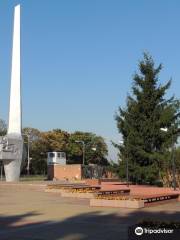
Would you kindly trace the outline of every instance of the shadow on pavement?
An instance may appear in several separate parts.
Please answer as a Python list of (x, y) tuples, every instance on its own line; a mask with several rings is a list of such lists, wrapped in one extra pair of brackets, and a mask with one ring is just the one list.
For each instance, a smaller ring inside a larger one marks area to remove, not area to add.
[(164, 211), (157, 212), (143, 211), (133, 211), (126, 215), (121, 215), (121, 211), (119, 209), (116, 214), (103, 214), (99, 211), (83, 214), (77, 215), (66, 219), (62, 221), (55, 222), (51, 221), (37, 222), (31, 222), (30, 219), (40, 214), (36, 212), (30, 212), (22, 215), (12, 216), (0, 216), (0, 240), (47, 240), (61, 240), (59, 239), (68, 240), (121, 240), (128, 239), (127, 232), (128, 234), (128, 227), (133, 225), (141, 221), (151, 219), (151, 220), (176, 221), (180, 221), (180, 216), (179, 212), (168, 213)]

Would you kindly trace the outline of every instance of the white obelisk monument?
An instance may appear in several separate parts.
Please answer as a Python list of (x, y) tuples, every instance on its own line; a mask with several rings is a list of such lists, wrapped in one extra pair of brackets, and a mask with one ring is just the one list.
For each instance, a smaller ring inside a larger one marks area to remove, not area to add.
[(12, 58), (11, 81), (10, 95), (9, 116), (8, 132), (6, 136), (7, 141), (6, 146), (3, 153), (4, 157), (4, 166), (6, 178), (6, 181), (17, 181), (19, 180), (21, 164), (22, 160), (23, 144), (21, 129), (21, 83), (20, 60), (20, 5), (16, 5), (14, 12), (14, 26), (13, 35)]
[(14, 24), (13, 37), (12, 56), (12, 60), (11, 79), (10, 98), (9, 113), (9, 117), (8, 134), (11, 134), (21, 136), (21, 86), (20, 65), (20, 5), (15, 6), (14, 17)]

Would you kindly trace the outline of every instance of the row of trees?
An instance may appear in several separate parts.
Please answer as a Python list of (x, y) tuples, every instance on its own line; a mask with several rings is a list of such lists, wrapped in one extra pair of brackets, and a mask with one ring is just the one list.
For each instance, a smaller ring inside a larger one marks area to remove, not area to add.
[[(122, 178), (125, 177), (127, 159), (129, 163), (129, 175), (130, 181), (138, 183), (148, 183), (153, 184), (158, 181), (162, 181), (168, 186), (172, 181), (172, 148), (177, 142), (179, 132), (180, 116), (180, 101), (173, 96), (167, 100), (166, 95), (167, 91), (170, 87), (172, 81), (168, 81), (165, 85), (160, 84), (158, 77), (163, 65), (155, 66), (152, 57), (145, 53), (143, 59), (139, 64), (139, 73), (134, 75), (132, 86), (132, 94), (127, 97), (127, 104), (125, 108), (120, 107), (116, 117), (117, 126), (119, 131), (123, 137), (123, 145), (115, 145), (119, 150), (119, 157), (122, 161), (119, 162), (119, 173)], [(176, 170), (180, 169), (180, 161), (176, 159)], [(176, 156), (176, 157), (180, 158), (180, 150), (178, 150)], [(161, 130), (166, 129), (166, 132)]]
[[(30, 174), (45, 174), (47, 170), (47, 152), (52, 151), (61, 151), (66, 152), (67, 159), (67, 163), (74, 163), (79, 164), (77, 163), (82, 163), (82, 158), (83, 150), (81, 144), (76, 143), (77, 140), (84, 141), (85, 145), (85, 164), (90, 164), (107, 165), (109, 164), (107, 159), (108, 149), (106, 144), (103, 138), (93, 133), (77, 131), (73, 133), (69, 133), (60, 129), (55, 129), (51, 131), (43, 132), (37, 129), (33, 128), (28, 128), (28, 127), (23, 129), (24, 141), (25, 145), (24, 150), (24, 160), (22, 172), (25, 173), (27, 172), (26, 167), (27, 169), (27, 159), (28, 143), (29, 141), (30, 155)], [(0, 135), (5, 135), (7, 130), (6, 123), (2, 120), (0, 120)]]
[(47, 152), (52, 151), (62, 151), (66, 152), (67, 159), (67, 163), (73, 164), (74, 163), (79, 164), (77, 163), (82, 163), (82, 158), (83, 150), (81, 144), (76, 143), (77, 140), (84, 141), (85, 145), (85, 164), (91, 164), (106, 165), (108, 164), (107, 157), (108, 151), (107, 146), (103, 138), (93, 133), (77, 131), (73, 133), (69, 133), (65, 131), (59, 129), (55, 129), (51, 131), (45, 132), (40, 132), (39, 130), (32, 128), (23, 128), (23, 132), (25, 139), (26, 147), (27, 145), (27, 135), (29, 136), (30, 148), (30, 157), (32, 158), (31, 163), (31, 173), (38, 174), (45, 173), (47, 168)]

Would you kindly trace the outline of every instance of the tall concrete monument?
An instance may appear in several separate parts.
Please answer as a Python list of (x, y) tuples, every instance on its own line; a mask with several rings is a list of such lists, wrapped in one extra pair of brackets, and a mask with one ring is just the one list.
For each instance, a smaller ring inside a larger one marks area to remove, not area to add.
[(12, 58), (11, 81), (10, 95), (9, 116), (8, 131), (6, 136), (0, 138), (0, 158), (3, 162), (5, 171), (6, 181), (18, 181), (20, 176), (20, 171), (22, 159), (23, 147), (23, 140), (21, 130), (21, 87), (20, 64), (20, 5), (16, 5), (14, 12), (14, 26), (13, 37)]

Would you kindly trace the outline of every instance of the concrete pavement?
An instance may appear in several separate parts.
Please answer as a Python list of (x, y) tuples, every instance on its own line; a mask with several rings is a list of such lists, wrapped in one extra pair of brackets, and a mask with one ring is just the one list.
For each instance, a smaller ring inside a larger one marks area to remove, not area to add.
[(127, 239), (127, 230), (129, 226), (145, 219), (150, 219), (175, 221), (180, 219), (180, 204), (179, 202), (160, 205), (139, 210), (121, 209), (112, 208), (90, 207), (88, 199), (82, 199), (62, 198), (59, 194), (53, 193), (44, 193), (45, 183), (31, 184), (17, 183), (19, 184), (0, 184), (0, 239), (3, 240), (44, 240), (48, 239), (53, 240), (94, 240)]

